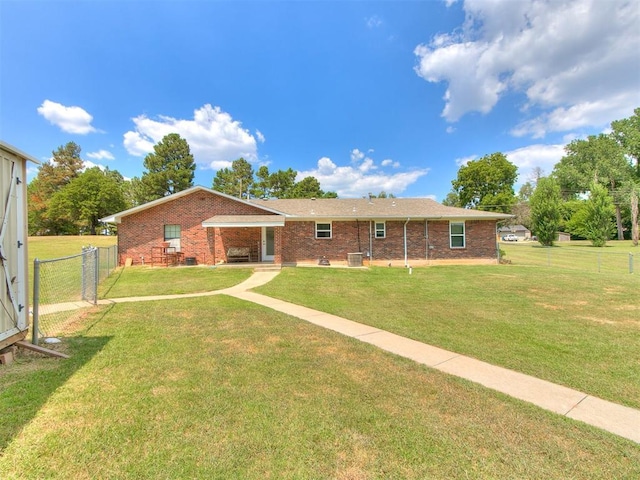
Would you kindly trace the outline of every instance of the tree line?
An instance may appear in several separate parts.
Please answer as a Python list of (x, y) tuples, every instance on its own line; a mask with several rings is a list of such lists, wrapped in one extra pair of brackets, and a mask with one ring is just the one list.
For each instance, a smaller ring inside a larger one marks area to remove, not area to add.
[(513, 189), (517, 176), (517, 167), (509, 161), (504, 154), (497, 152), (467, 163), (460, 168), (456, 178), (452, 182), (452, 189), (443, 203), (446, 205), (515, 214), (514, 222), (528, 227), (543, 245), (553, 245), (557, 232), (566, 232), (577, 238), (589, 239), (594, 246), (604, 246), (607, 240), (630, 238), (637, 247), (639, 239), (638, 218), (638, 199), (640, 195), (640, 108), (636, 108), (632, 117), (611, 122), (611, 132), (574, 140), (565, 146), (565, 154), (555, 166), (550, 175), (545, 176), (540, 168), (535, 169), (532, 178), (522, 186), (517, 196)]
[[(80, 146), (71, 141), (53, 151), (51, 160), (40, 165), (37, 176), (28, 184), (28, 222), (30, 235), (50, 235), (95, 234), (112, 227), (102, 225), (99, 219), (109, 215), (192, 187), (196, 165), (188, 143), (175, 132), (165, 136), (144, 159), (144, 171), (141, 176), (126, 180), (118, 171), (99, 167), (85, 168)], [(311, 176), (296, 181), (298, 172), (290, 168), (269, 173), (267, 166), (261, 166), (256, 173), (250, 163), (242, 157), (232, 162), (231, 167), (218, 170), (213, 180), (212, 189), (241, 198), (337, 198), (337, 193), (323, 191), (318, 180)]]
[[(522, 185), (517, 195), (514, 191), (518, 168), (499, 152), (490, 154), (461, 166), (443, 203), (447, 205), (515, 214), (514, 221), (530, 229), (544, 245), (552, 245), (558, 231), (570, 232), (574, 237), (590, 239), (594, 245), (603, 245), (616, 235), (618, 239), (631, 238), (636, 246), (638, 242), (638, 198), (640, 194), (640, 108), (636, 108), (632, 117), (611, 122), (611, 132), (571, 141), (565, 148), (565, 154), (548, 176), (538, 167), (531, 179)], [(163, 138), (144, 159), (144, 170), (141, 176), (126, 180), (117, 170), (95, 167), (85, 169), (80, 147), (72, 141), (52, 152), (52, 159), (39, 167), (38, 174), (28, 185), (29, 234), (33, 235), (94, 234), (107, 227), (99, 223), (100, 218), (192, 187), (196, 165), (188, 143), (175, 132)], [(217, 170), (212, 183), (213, 189), (238, 198), (337, 198), (336, 192), (322, 190), (318, 180), (311, 176), (295, 181), (299, 173), (291, 168), (270, 172), (267, 166), (260, 166), (256, 172), (247, 160), (239, 158), (228, 167)], [(394, 197), (381, 191), (377, 197)]]

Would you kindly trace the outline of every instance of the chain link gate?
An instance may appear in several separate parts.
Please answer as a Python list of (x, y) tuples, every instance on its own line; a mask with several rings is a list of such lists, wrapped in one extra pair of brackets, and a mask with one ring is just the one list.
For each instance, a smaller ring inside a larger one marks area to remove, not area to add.
[(67, 324), (72, 321), (79, 306), (83, 304), (97, 304), (99, 282), (108, 276), (116, 266), (117, 256), (117, 247), (99, 248), (90, 246), (82, 248), (82, 253), (75, 255), (56, 259), (46, 260), (34, 259), (34, 266), (32, 344), (38, 344), (40, 338), (54, 337), (64, 331)]

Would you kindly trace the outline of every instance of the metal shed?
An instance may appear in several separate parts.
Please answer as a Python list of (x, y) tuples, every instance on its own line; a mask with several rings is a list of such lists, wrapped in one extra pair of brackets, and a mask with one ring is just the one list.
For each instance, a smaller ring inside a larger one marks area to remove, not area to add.
[(23, 339), (26, 335), (29, 323), (28, 306), (27, 201), (27, 186), (26, 182), (27, 162), (39, 163), (37, 160), (5, 142), (0, 141), (0, 349)]

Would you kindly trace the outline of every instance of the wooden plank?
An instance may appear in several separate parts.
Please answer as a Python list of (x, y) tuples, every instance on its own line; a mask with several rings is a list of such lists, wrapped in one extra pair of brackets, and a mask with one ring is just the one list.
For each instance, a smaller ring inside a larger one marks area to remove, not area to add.
[(6, 338), (2, 340), (0, 340), (0, 350), (6, 347), (14, 344), (19, 341), (24, 339), (27, 335), (27, 331), (25, 330), (17, 333)]
[(40, 353), (45, 355), (50, 356), (61, 358), (69, 358), (71, 357), (63, 353), (48, 349), (22, 340), (15, 343), (20, 347)]

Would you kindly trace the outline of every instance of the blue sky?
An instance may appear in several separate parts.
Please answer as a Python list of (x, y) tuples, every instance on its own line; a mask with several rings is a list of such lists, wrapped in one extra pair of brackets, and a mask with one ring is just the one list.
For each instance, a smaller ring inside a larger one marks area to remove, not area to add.
[(504, 152), (519, 168), (519, 184), (528, 180), (534, 166), (550, 172), (570, 140), (605, 131), (612, 120), (629, 117), (640, 104), (640, 2), (611, 0), (541, 1), (536, 0), (432, 1), (115, 1), (62, 1), (0, 0), (0, 138), (45, 162), (53, 150), (71, 140), (80, 145), (87, 165), (107, 166), (129, 177), (142, 175), (144, 157), (163, 136), (175, 131), (188, 140), (198, 166), (194, 183), (210, 187), (216, 170), (243, 156), (257, 168), (267, 164), (270, 170), (291, 168), (319, 179), (324, 190), (334, 190), (344, 199), (384, 191), (400, 196), (445, 198), (461, 164), (495, 152)]

